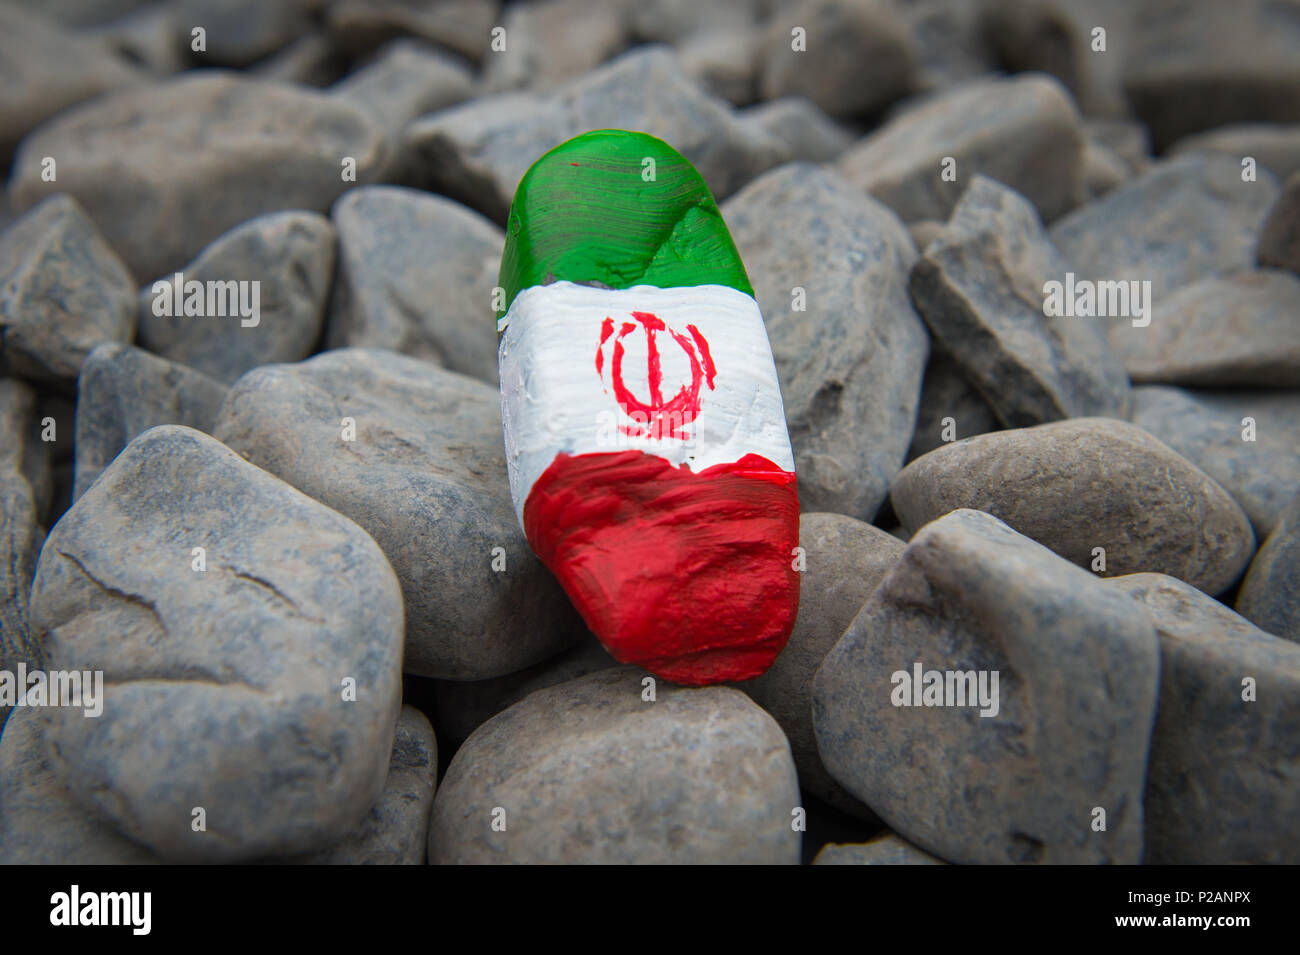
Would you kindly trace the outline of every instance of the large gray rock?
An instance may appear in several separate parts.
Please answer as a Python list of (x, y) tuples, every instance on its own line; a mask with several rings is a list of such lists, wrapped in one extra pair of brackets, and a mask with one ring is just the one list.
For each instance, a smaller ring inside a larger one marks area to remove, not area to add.
[(1261, 229), (1257, 249), (1258, 262), (1261, 266), (1283, 268), (1300, 275), (1300, 173), (1295, 173), (1287, 181), (1281, 195), (1270, 211)]
[(684, 77), (678, 58), (664, 48), (650, 47), (628, 53), (547, 96), (520, 92), (488, 97), (417, 120), (407, 128), (403, 147), (405, 168), (421, 169), (427, 180), (416, 182), (474, 207), (503, 225), (517, 184), (531, 164), (546, 151), (580, 133), (604, 127), (642, 130), (671, 144), (694, 164), (719, 200), (782, 159), (779, 145), (738, 121), (726, 104), (707, 96)]
[(169, 423), (211, 433), (229, 388), (192, 369), (129, 345), (107, 343), (97, 346), (84, 363), (78, 383), (75, 450), (76, 460), (73, 499), (79, 499), (131, 440), (151, 428)]
[(1239, 592), (1235, 606), (1237, 611), (1259, 627), (1280, 638), (1300, 642), (1300, 494), (1296, 494), (1251, 564)]
[(361, 55), (395, 38), (410, 37), (445, 47), (477, 63), (485, 53), (491, 39), (491, 30), (497, 18), (501, 0), (335, 0), (327, 10), (326, 22), (336, 42), (351, 56)]
[[(956, 508), (985, 510), (1074, 563), (1107, 575), (1149, 572), (1168, 573), (1212, 594), (1221, 593), (1237, 581), (1253, 554), (1255, 541), (1247, 516), (1217, 482), (1146, 431), (1125, 422), (1102, 418), (1081, 418), (1028, 428), (997, 432), (947, 444), (913, 461), (898, 476), (891, 491), (893, 506), (905, 528), (912, 532)], [(1104, 569), (1095, 551), (1104, 548)]]
[(828, 844), (821, 849), (813, 860), (812, 865), (926, 865), (945, 864), (941, 860), (914, 846), (895, 834), (887, 833), (866, 843), (852, 844)]
[[(377, 173), (384, 158), (384, 135), (358, 106), (302, 87), (252, 80), (220, 71), (196, 71), (172, 80), (118, 92), (63, 114), (25, 140), (15, 159), (9, 187), (17, 209), (26, 209), (53, 191), (65, 191), (77, 198), (137, 276), (161, 276), (181, 267), (217, 236), (257, 215), (291, 208), (322, 212), (348, 187), (346, 159), (355, 160), (355, 182), (364, 183)], [(58, 183), (41, 182), (41, 156), (58, 156)]]
[(1277, 194), (1276, 179), (1261, 169), (1255, 182), (1242, 182), (1240, 165), (1227, 157), (1198, 154), (1157, 162), (1149, 170), (1053, 224), (1049, 235), (1079, 279), (1093, 281), (1150, 280), (1150, 293), (1155, 304), (1191, 282), (1254, 267), (1254, 245), (1267, 210)]
[(189, 29), (197, 26), (204, 28), (206, 49), (201, 55), (203, 62), (213, 65), (243, 67), (283, 47), (309, 27), (309, 6), (318, 5), (314, 0), (177, 0), (179, 20)]
[(801, 789), (844, 811), (870, 821), (876, 821), (870, 810), (844, 790), (825, 769), (817, 750), (811, 707), (813, 678), (824, 658), (903, 552), (904, 544), (887, 532), (840, 514), (806, 513), (801, 516), (799, 541), (807, 567), (801, 573), (799, 614), (786, 647), (763, 675), (736, 685), (776, 719), (789, 740), (798, 773)]
[[(962, 509), (928, 525), (911, 540), (898, 563), (821, 665), (814, 684), (813, 717), (821, 758), (832, 774), (900, 834), (921, 848), (954, 863), (1138, 863), (1142, 854), (1144, 767), (1156, 705), (1160, 651), (1150, 622), (1132, 600), (986, 514)], [(917, 668), (938, 672), (955, 705), (917, 705), (916, 696), (903, 697)], [(983, 706), (955, 693), (966, 685), (942, 672), (985, 676)]]
[(215, 429), (215, 435), (256, 464), (359, 523), (375, 537), (401, 580), (406, 614), (406, 672), (446, 679), (475, 680), (499, 676), (529, 666), (572, 645), (583, 631), (560, 586), (529, 549), (511, 503), (500, 426), (500, 397), (496, 388), (418, 360), (379, 350), (341, 349), (295, 365), (266, 366), (249, 373), (231, 390)]
[(1218, 482), (1232, 495), (1249, 517), (1260, 541), (1272, 531), (1300, 483), (1300, 458), (1295, 451), (1300, 444), (1300, 396), (1293, 392), (1246, 391), (1196, 391), (1163, 386), (1140, 386), (1135, 389), (1131, 421), (1167, 444)]
[(1107, 583), (1132, 594), (1145, 606), (1159, 636), (1161, 652), (1159, 704), (1151, 744), (1144, 805), (1146, 864), (1296, 864), (1300, 859), (1300, 790), (1293, 782), (1300, 769), (1300, 645), (1270, 636), (1210, 597), (1180, 581), (1156, 573), (1121, 577)]
[(429, 839), (430, 863), (798, 864), (800, 836), (792, 825), (799, 798), (795, 769), (787, 742), (775, 721), (740, 692), (726, 687), (684, 688), (658, 682), (653, 702), (644, 698), (643, 671), (620, 666), (536, 692), (480, 727), (456, 753), (435, 796)]
[(954, 440), (998, 430), (1000, 426), (993, 410), (966, 378), (955, 360), (939, 346), (932, 343), (930, 359), (925, 369), (916, 426), (906, 458), (907, 463), (947, 443), (945, 436), (950, 423), (951, 429), (950, 438)]
[[(782, 9), (768, 21), (761, 51), (762, 70), (760, 88), (763, 100), (793, 95), (806, 97), (831, 115), (862, 115), (882, 108), (907, 93), (914, 59), (908, 26), (894, 0), (803, 0)], [(792, 32), (796, 27), (803, 30), (803, 45), (797, 49)]]
[(1048, 281), (1064, 282), (1067, 268), (1029, 202), (1019, 193), (983, 176), (976, 176), (956, 207), (944, 231), (926, 247), (910, 278), (912, 299), (929, 328), (1004, 423), (1016, 427), (1084, 415), (1125, 415), (1129, 386), (1127, 375), (1107, 342), (1104, 326), (1095, 319), (1046, 314), (1044, 287)]
[(73, 798), (164, 858), (176, 861), (231, 861), (316, 850), (337, 842), (359, 823), (382, 790), (400, 701), (402, 640), (401, 595), (397, 579), (373, 540), (354, 524), (249, 463), (212, 438), (185, 427), (164, 425), (137, 437), (53, 529), (42, 552), (31, 597), (31, 622), (51, 669), (104, 671), (103, 711), (92, 719), (79, 708), (46, 708), (50, 749)]
[[(1034, 204), (1043, 220), (1050, 221), (1072, 208), (1081, 193), (1085, 139), (1079, 116), (1065, 89), (1055, 80), (1037, 73), (1014, 77), (980, 79), (937, 94), (901, 114), (843, 154), (837, 167), (855, 184), (894, 209), (905, 222), (947, 218), (972, 177), (978, 173), (1014, 186)], [(949, 182), (943, 175), (946, 158), (955, 159), (955, 178)]]
[(540, 0), (532, 3), (511, 5), (505, 9), (501, 23), (505, 31), (506, 48), (486, 57), (483, 67), (483, 84), (490, 93), (519, 88), (550, 89), (588, 72), (622, 50), (628, 43), (629, 22), (618, 4), (604, 0)]
[(909, 302), (905, 283), (916, 252), (903, 226), (887, 208), (859, 192), (834, 172), (805, 164), (788, 164), (763, 176), (725, 204), (722, 210), (756, 289), (776, 361), (792, 444), (799, 469), (801, 506), (806, 509), (834, 511), (870, 521), (903, 461), (913, 428), (928, 345), (925, 328)]
[(1128, 321), (1109, 325), (1110, 339), (1134, 382), (1216, 387), (1226, 386), (1300, 388), (1300, 277), (1276, 268), (1241, 272), (1193, 283), (1155, 302), (1149, 327), (1136, 327)]
[(1300, 124), (1283, 125), (1264, 123), (1244, 123), (1222, 127), (1181, 139), (1169, 150), (1172, 155), (1188, 153), (1214, 153), (1226, 155), (1239, 162), (1246, 157), (1254, 158), (1259, 166), (1263, 166), (1283, 181), (1300, 170)]
[[(194, 261), (183, 267), (179, 284), (172, 274), (140, 290), (138, 337), (144, 347), (228, 384), (258, 365), (300, 360), (312, 353), (322, 333), (335, 263), (335, 231), (329, 220), (315, 212), (285, 212), (259, 216), (218, 237)], [(177, 313), (176, 301), (185, 303), (192, 281), (203, 284), (202, 315)], [(213, 288), (223, 290), (225, 302), (210, 295)], [(233, 293), (241, 289), (238, 308)]]
[(813, 103), (805, 98), (792, 96), (773, 100), (748, 107), (737, 114), (740, 121), (779, 144), (784, 153), (783, 159), (816, 162), (829, 162), (841, 154), (854, 142), (851, 132), (829, 117)]
[(47, 406), (51, 399), (39, 396), (35, 390), (20, 379), (0, 377), (0, 472), (22, 476), (30, 487), (38, 521), (42, 520), (48, 509), (51, 497), (51, 468), (56, 441), (45, 438), (57, 439), (57, 426), (51, 435), (46, 426), (46, 417), (52, 417)]
[(384, 348), (423, 359), (494, 384), (498, 381), (495, 325), (488, 319), (505, 235), (493, 222), (449, 199), (399, 187), (375, 186), (353, 190), (338, 201), (332, 213), (339, 235), (339, 258), (326, 341), (331, 348), (352, 347)]
[(47, 199), (0, 235), (0, 369), (39, 381), (70, 388), (88, 352), (101, 341), (129, 341), (135, 326), (134, 282), (131, 275), (75, 200), (63, 194)]

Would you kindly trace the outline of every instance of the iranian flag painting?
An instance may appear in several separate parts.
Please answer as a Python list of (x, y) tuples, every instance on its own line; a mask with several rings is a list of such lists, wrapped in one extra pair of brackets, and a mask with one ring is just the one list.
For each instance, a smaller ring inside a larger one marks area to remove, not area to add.
[(577, 136), (538, 159), (521, 181), (511, 206), (500, 275), (504, 299), (498, 321), (503, 424), (513, 502), (530, 546), (559, 580), (585, 621), (614, 657), (677, 683), (695, 685), (748, 679), (764, 672), (784, 646), (796, 618), (799, 583), (796, 561), (799, 519), (796, 479), (774, 360), (751, 285), (715, 202), (695, 168), (669, 145), (644, 133), (603, 129)]

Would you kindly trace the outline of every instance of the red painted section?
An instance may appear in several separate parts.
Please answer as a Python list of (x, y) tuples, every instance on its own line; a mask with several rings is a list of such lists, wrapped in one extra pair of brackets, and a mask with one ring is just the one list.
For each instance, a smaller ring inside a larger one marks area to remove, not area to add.
[(799, 513), (796, 476), (753, 453), (734, 463), (715, 466), (697, 474), (642, 451), (574, 455), (560, 454), (533, 487), (523, 509), (528, 543), (561, 583), (592, 631), (620, 662), (638, 664), (666, 679), (689, 686), (743, 680), (763, 673), (786, 644), (798, 610), (799, 574), (792, 567), (798, 539)]

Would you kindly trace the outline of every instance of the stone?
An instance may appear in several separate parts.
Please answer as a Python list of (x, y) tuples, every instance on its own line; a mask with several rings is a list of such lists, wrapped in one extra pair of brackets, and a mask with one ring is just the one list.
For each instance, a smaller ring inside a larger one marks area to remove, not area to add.
[(800, 525), (800, 545), (807, 565), (801, 576), (799, 615), (786, 647), (770, 668), (758, 678), (735, 684), (776, 719), (789, 740), (802, 790), (843, 811), (871, 822), (878, 821), (870, 810), (842, 788), (826, 770), (817, 751), (811, 708), (813, 679), (824, 658), (901, 555), (905, 545), (886, 532), (841, 514), (803, 513)]
[(1254, 267), (1254, 242), (1277, 190), (1274, 178), (1265, 170), (1259, 170), (1257, 182), (1243, 183), (1238, 164), (1223, 156), (1190, 155), (1157, 162), (1146, 172), (1128, 181), (1051, 225), (1050, 237), (1079, 279), (1091, 281), (1150, 281), (1150, 300), (1157, 303), (1192, 282)]
[[(0, 471), (0, 671), (15, 673), (19, 663), (34, 669), (44, 662), (39, 642), (29, 625), (30, 592), (45, 534), (38, 520), (37, 508), (31, 488), (21, 474), (7, 468)], [(0, 729), (4, 725), (8, 707), (0, 704)]]
[(1127, 164), (1130, 174), (1137, 174), (1146, 170), (1152, 162), (1152, 151), (1149, 132), (1146, 126), (1138, 121), (1130, 119), (1089, 117), (1084, 120), (1085, 131), (1091, 143), (1103, 147), (1120, 158)]
[(305, 33), (279, 51), (256, 64), (249, 72), (259, 79), (285, 83), (291, 83), (314, 87), (326, 87), (340, 79), (347, 67), (328, 33), (319, 30)]
[[(867, 115), (890, 104), (908, 92), (913, 65), (913, 52), (907, 23), (893, 0), (804, 0), (782, 9), (768, 21), (760, 57), (762, 65), (760, 88), (763, 100), (795, 95), (806, 97), (833, 116)], [(803, 29), (803, 49), (797, 49), (791, 32), (796, 27)]]
[(980, 22), (980, 7), (965, 0), (910, 0), (901, 7), (908, 24), (914, 48), (914, 70), (912, 84), (919, 91), (936, 91), (997, 71), (996, 57)]
[(1238, 594), (1235, 606), (1237, 612), (1268, 633), (1283, 639), (1300, 642), (1300, 493), (1291, 501), (1251, 564)]
[(1135, 387), (1131, 421), (1161, 440), (1224, 487), (1248, 515), (1260, 541), (1277, 526), (1282, 513), (1300, 482), (1300, 461), (1295, 450), (1300, 439), (1300, 396), (1293, 392), (1246, 391), (1203, 391), (1161, 386)]
[(1274, 268), (1239, 272), (1188, 284), (1154, 303), (1149, 328), (1122, 321), (1109, 325), (1110, 340), (1134, 382), (1211, 387), (1259, 387), (1300, 388), (1300, 276)]
[(373, 535), (401, 580), (406, 616), (405, 671), (416, 675), (459, 680), (489, 679), (527, 667), (570, 646), (582, 632), (562, 590), (529, 549), (511, 503), (500, 426), (500, 400), (497, 388), (418, 360), (382, 350), (339, 349), (298, 364), (265, 366), (244, 376), (229, 393), (214, 434), (249, 460), (359, 523)]
[(449, 49), (475, 63), (482, 59), (492, 39), (491, 34), (500, 6), (499, 0), (338, 0), (328, 7), (326, 22), (337, 43), (350, 55), (359, 56), (395, 38), (411, 37)]
[(331, 213), (339, 236), (339, 253), (327, 334), (327, 346), (384, 348), (429, 361), (493, 384), (497, 382), (497, 345), (492, 323), (483, 319), (496, 286), (504, 234), (496, 225), (479, 214), (448, 199), (401, 187), (373, 186), (353, 190), (340, 199)]
[(1213, 129), (1178, 140), (1169, 151), (1172, 156), (1190, 153), (1210, 153), (1226, 155), (1239, 163), (1246, 157), (1254, 158), (1258, 165), (1267, 169), (1281, 181), (1300, 171), (1300, 124), (1242, 123)]
[[(364, 184), (377, 174), (385, 157), (383, 134), (359, 107), (307, 88), (254, 80), (220, 70), (183, 73), (179, 78), (114, 93), (61, 115), (25, 140), (14, 161), (9, 190), (18, 210), (27, 209), (55, 189), (74, 195), (137, 276), (161, 276), (180, 268), (217, 236), (260, 214), (292, 209), (322, 212), (350, 185), (348, 158), (355, 161), (355, 183)], [(57, 185), (41, 182), (41, 156), (59, 156)]]
[(88, 352), (101, 341), (129, 341), (135, 328), (134, 282), (128, 270), (74, 199), (58, 194), (38, 205), (0, 235), (0, 370), (42, 383), (70, 389)]
[(806, 164), (787, 164), (759, 178), (722, 207), (762, 308), (777, 367), (792, 445), (798, 465), (800, 502), (803, 509), (833, 511), (866, 520), (873, 518), (904, 458), (913, 427), (928, 348), (927, 335), (906, 294), (906, 276), (916, 257), (909, 235), (892, 212), (831, 171)]
[[(938, 93), (899, 115), (841, 155), (836, 167), (853, 183), (894, 209), (905, 222), (927, 219), (946, 220), (973, 176), (980, 174), (1014, 186), (1034, 204), (1044, 221), (1051, 221), (1072, 208), (1081, 194), (1085, 138), (1078, 114), (1065, 89), (1055, 80), (1036, 73), (1014, 77), (981, 79)], [(946, 159), (953, 159), (954, 180), (942, 178)]]
[(959, 202), (943, 232), (924, 251), (910, 276), (911, 298), (933, 334), (1005, 425), (1016, 427), (1083, 415), (1124, 415), (1130, 382), (1107, 342), (1104, 327), (1094, 319), (1048, 314), (1047, 281), (1064, 282), (1067, 268), (1026, 197), (984, 176), (976, 176)]
[(696, 0), (615, 0), (614, 5), (625, 7), (635, 37), (641, 41), (663, 43), (681, 43), (694, 35), (731, 29), (741, 29), (760, 21), (766, 16), (772, 5), (772, 0), (740, 0), (728, 3), (701, 3)]
[(629, 38), (629, 25), (623, 10), (607, 0), (542, 0), (538, 2), (508, 6), (501, 21), (507, 38), (506, 48), (487, 57), (483, 66), (483, 85), (489, 93), (523, 88), (541, 90), (552, 89), (592, 70), (625, 48)]
[(182, 29), (178, 6), (170, 4), (160, 4), (143, 7), (124, 16), (85, 31), (86, 38), (95, 40), (118, 57), (136, 65), (156, 77), (171, 75), (185, 69), (188, 36)]
[[(138, 332), (140, 344), (157, 353), (230, 385), (248, 370), (266, 364), (297, 361), (310, 355), (321, 337), (335, 264), (335, 229), (329, 220), (316, 212), (271, 213), (251, 219), (218, 237), (180, 271), (181, 280), (169, 274), (140, 290)], [(191, 314), (188, 300), (192, 282), (200, 283), (204, 291), (199, 315)]]
[(1288, 179), (1281, 195), (1270, 211), (1260, 233), (1257, 249), (1257, 258), (1261, 266), (1285, 269), (1300, 275), (1300, 173), (1295, 173)]
[(696, 34), (678, 46), (678, 53), (685, 74), (711, 95), (728, 101), (737, 106), (746, 106), (757, 100), (757, 76), (762, 35), (757, 28), (747, 30), (726, 30)]
[(943, 861), (912, 845), (896, 834), (888, 833), (865, 843), (855, 844), (827, 844), (819, 851), (812, 865), (943, 865)]
[(783, 149), (785, 161), (829, 162), (844, 152), (854, 142), (851, 132), (821, 111), (814, 103), (802, 97), (791, 96), (767, 101), (741, 110), (737, 115), (742, 123), (779, 144)]
[(948, 353), (937, 346), (932, 346), (931, 355), (924, 374), (916, 425), (906, 459), (909, 462), (947, 443), (945, 432), (950, 423), (952, 441), (997, 430), (1001, 427), (993, 410), (963, 375), (960, 367)]
[(205, 29), (206, 50), (202, 54), (203, 62), (221, 66), (244, 67), (283, 48), (308, 28), (310, 22), (308, 14), (309, 0), (177, 0), (179, 21), (186, 27), (185, 33), (197, 26)]
[(80, 498), (126, 446), (139, 435), (158, 425), (181, 425), (210, 434), (229, 387), (185, 366), (128, 344), (104, 343), (95, 348), (85, 362), (78, 382), (75, 450), (76, 460), (74, 500)]
[(20, 379), (0, 377), (0, 472), (21, 476), (30, 488), (38, 523), (42, 521), (49, 508), (52, 492), (51, 481), (52, 447), (55, 442), (43, 440), (48, 400), (43, 402), (35, 390)]
[[(402, 605), (398, 581), (374, 541), (356, 525), (246, 461), (213, 438), (191, 429), (170, 425), (152, 429), (136, 438), (54, 527), (43, 548), (31, 597), (31, 623), (51, 670), (102, 670), (105, 678), (101, 715), (88, 719), (80, 708), (46, 708), (47, 740), (73, 799), (111, 822), (118, 831), (170, 861), (228, 862), (313, 851), (336, 843), (359, 823), (383, 789), (401, 693)], [(196, 828), (195, 807), (205, 809), (206, 830)]]
[(670, 143), (698, 169), (719, 201), (780, 160), (780, 146), (739, 121), (723, 102), (707, 96), (685, 77), (674, 53), (656, 46), (631, 51), (546, 96), (528, 93), (511, 93), (487, 97), (419, 119), (408, 126), (403, 142), (406, 168), (420, 168), (429, 179), (411, 184), (426, 187), (472, 206), (503, 226), (519, 179), (539, 156), (583, 131), (605, 128), (640, 130)]
[[(1254, 537), (1246, 514), (1217, 482), (1149, 433), (1127, 422), (1103, 418), (1080, 418), (988, 434), (945, 445), (913, 461), (898, 476), (890, 492), (893, 505), (905, 528), (912, 532), (951, 511), (967, 507), (988, 512), (1071, 562), (1109, 576), (1141, 572), (1166, 572), (1210, 594), (1222, 593), (1237, 581), (1254, 552)], [(1103, 565), (1095, 548), (1105, 548)]]
[(536, 692), (478, 728), (456, 753), (435, 796), (429, 839), (431, 864), (513, 863), (518, 864), (798, 864), (800, 837), (791, 824), (799, 799), (795, 769), (786, 740), (774, 720), (738, 690), (716, 686), (689, 689), (658, 682), (653, 702), (645, 701), (642, 671), (619, 666)]
[(1083, 187), (1088, 201), (1104, 195), (1124, 182), (1131, 177), (1131, 171), (1126, 161), (1111, 149), (1090, 138), (1085, 147), (1083, 169)]
[(154, 1), (152, 0), (8, 0), (6, 6), (40, 7), (42, 15), (66, 27), (81, 29), (103, 24), (126, 15)]
[[(813, 720), (823, 764), (846, 788), (877, 812), (893, 831), (926, 851), (954, 863), (1137, 863), (1141, 859), (1146, 755), (1156, 708), (1160, 651), (1151, 623), (1130, 598), (1019, 534), (989, 514), (964, 509), (945, 515), (918, 532), (881, 585), (824, 661), (814, 681)], [(936, 672), (951, 705), (922, 705), (907, 691), (920, 669)], [(973, 704), (964, 691), (984, 678), (984, 690)], [(1098, 809), (1105, 810), (1105, 831), (1094, 829)]]
[(1292, 783), (1300, 764), (1300, 645), (1268, 635), (1212, 598), (1178, 580), (1157, 574), (1139, 574), (1108, 580), (1108, 585), (1128, 592), (1144, 605), (1155, 627), (1161, 650), (1159, 703), (1151, 743), (1144, 804), (1146, 825), (1144, 863), (1158, 865), (1296, 864), (1300, 859), (1300, 790)]

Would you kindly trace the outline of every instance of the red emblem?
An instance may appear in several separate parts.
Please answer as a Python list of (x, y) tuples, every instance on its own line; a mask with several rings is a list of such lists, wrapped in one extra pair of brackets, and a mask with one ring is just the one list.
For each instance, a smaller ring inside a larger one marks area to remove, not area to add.
[[(705, 386), (712, 391), (716, 373), (707, 342), (694, 324), (686, 326), (689, 335), (671, 329), (653, 313), (636, 311), (630, 313), (635, 321), (622, 323), (616, 335), (612, 318), (606, 317), (602, 323), (600, 340), (595, 359), (596, 369), (604, 381), (605, 346), (612, 337), (614, 341), (610, 365), (610, 385), (621, 410), (633, 423), (619, 425), (619, 431), (629, 436), (687, 440), (692, 436), (682, 429), (691, 424), (699, 414), (701, 389)], [(647, 360), (646, 377), (650, 400), (642, 402), (627, 386), (623, 378), (624, 338), (639, 328), (644, 331)], [(690, 382), (683, 384), (672, 398), (665, 401), (663, 394), (663, 370), (657, 335), (665, 331), (687, 357), (690, 369)]]

